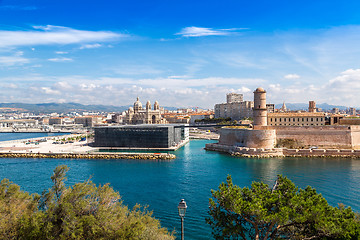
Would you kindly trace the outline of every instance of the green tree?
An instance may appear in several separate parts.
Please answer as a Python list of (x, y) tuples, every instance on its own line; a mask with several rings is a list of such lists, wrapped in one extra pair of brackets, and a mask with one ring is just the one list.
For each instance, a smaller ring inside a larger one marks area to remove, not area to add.
[(350, 207), (346, 208), (342, 205), (335, 207), (330, 206), (325, 199), (312, 188), (308, 186), (304, 189), (299, 189), (287, 177), (279, 176), (273, 188), (261, 182), (253, 182), (250, 188), (246, 187), (242, 188), (233, 184), (230, 176), (228, 176), (226, 183), (221, 183), (217, 191), (212, 190), (212, 196), (209, 211), (210, 217), (206, 219), (213, 229), (212, 233), (215, 239), (299, 239), (360, 239), (360, 223), (359, 216), (352, 211)]
[(39, 195), (29, 195), (28, 193), (21, 191), (19, 186), (10, 182), (8, 179), (3, 179), (0, 184), (0, 239), (15, 239), (19, 235), (20, 223), (24, 216), (31, 216), (35, 210), (36, 211), (39, 198)]
[(89, 180), (85, 182), (76, 184), (71, 187), (65, 187), (66, 173), (69, 167), (63, 166), (58, 166), (55, 170), (51, 178), (53, 182), (53, 187), (45, 192), (41, 195), (30, 195), (20, 190), (19, 186), (15, 184), (11, 184), (8, 180), (3, 180), (0, 185), (0, 238), (3, 239), (144, 239), (148, 240), (153, 239), (174, 239), (173, 235), (169, 233), (166, 229), (161, 227), (159, 221), (152, 217), (152, 213), (137, 204), (132, 210), (123, 205), (119, 193), (115, 192), (108, 184), (97, 186)]

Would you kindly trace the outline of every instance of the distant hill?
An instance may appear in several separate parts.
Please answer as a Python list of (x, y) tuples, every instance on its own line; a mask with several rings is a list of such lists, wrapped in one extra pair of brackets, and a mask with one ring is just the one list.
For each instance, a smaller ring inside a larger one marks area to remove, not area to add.
[[(294, 110), (308, 110), (309, 103), (287, 103), (285, 102), (287, 109)], [(339, 108), (339, 110), (344, 110), (348, 107), (344, 106), (332, 105), (326, 103), (322, 103), (320, 104), (316, 104), (317, 107), (320, 108), (325, 111), (330, 110), (334, 108)], [(280, 104), (275, 104), (275, 108), (279, 109), (281, 108), (283, 104), (282, 103)]]
[[(77, 103), (41, 103), (37, 104), (17, 103), (0, 103), (0, 108), (15, 108), (15, 109), (22, 109), (18, 111), (23, 111), (23, 110), (34, 113), (51, 113), (55, 112), (59, 113), (78, 112), (80, 113), (85, 112), (122, 112), (128, 109), (131, 105), (125, 106), (99, 105), (85, 105)], [(172, 110), (177, 110), (173, 107), (164, 107), (165, 109)]]

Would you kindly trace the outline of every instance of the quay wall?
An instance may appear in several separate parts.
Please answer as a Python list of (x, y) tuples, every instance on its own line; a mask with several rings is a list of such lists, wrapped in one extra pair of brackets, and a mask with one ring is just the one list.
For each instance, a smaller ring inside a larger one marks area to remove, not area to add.
[(220, 128), (220, 135), (219, 144), (224, 145), (228, 145), (240, 147), (259, 148), (273, 148), (275, 145), (276, 137), (276, 133), (274, 129), (261, 129), (257, 130), (249, 129), (225, 128)]
[(0, 158), (59, 158), (82, 159), (132, 159), (155, 160), (169, 160), (177, 158), (174, 154), (162, 153), (84, 153), (86, 154), (78, 153), (15, 153), (7, 152), (9, 153), (1, 152), (0, 154)]
[(283, 155), (283, 149), (279, 148), (258, 148), (240, 147), (227, 145), (223, 145), (218, 143), (208, 143), (210, 144), (206, 144), (205, 149), (207, 150), (228, 153), (235, 156), (247, 156), (268, 157), (282, 157)]
[(235, 146), (223, 145), (216, 143), (206, 144), (205, 150), (224, 152), (230, 154), (234, 156), (249, 157), (339, 157), (360, 158), (360, 150), (346, 149), (297, 149), (275, 148), (270, 149), (258, 148), (237, 147)]

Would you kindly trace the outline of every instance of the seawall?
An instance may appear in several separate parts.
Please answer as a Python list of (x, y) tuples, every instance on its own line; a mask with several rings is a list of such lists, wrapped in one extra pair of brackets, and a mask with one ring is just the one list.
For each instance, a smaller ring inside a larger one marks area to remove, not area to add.
[(20, 153), (2, 152), (0, 154), (0, 158), (57, 158), (80, 159), (132, 159), (153, 160), (171, 160), (176, 158), (175, 154), (161, 153)]
[(223, 152), (230, 154), (234, 156), (249, 157), (335, 157), (356, 158), (360, 158), (360, 150), (344, 149), (297, 149), (275, 148), (270, 149), (258, 148), (237, 147), (235, 146), (223, 145), (216, 143), (210, 143), (205, 146), (206, 150)]

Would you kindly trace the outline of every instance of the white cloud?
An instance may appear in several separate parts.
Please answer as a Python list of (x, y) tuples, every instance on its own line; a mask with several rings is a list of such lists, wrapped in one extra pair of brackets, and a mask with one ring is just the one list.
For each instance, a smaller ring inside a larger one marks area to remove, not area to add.
[(62, 51), (57, 51), (54, 53), (59, 54), (68, 54), (68, 52)]
[[(268, 103), (307, 102), (314, 99), (317, 103), (327, 103), (337, 105), (360, 107), (360, 69), (348, 69), (330, 80), (325, 84), (320, 83), (308, 84), (300, 84), (293, 82), (289, 84), (271, 83), (264, 79), (250, 79), (213, 77), (203, 78), (174, 77), (150, 79), (114, 78), (109, 77), (91, 78), (83, 76), (66, 76), (62, 77), (54, 76), (42, 76), (38, 75), (12, 78), (1, 78), (0, 82), (6, 82), (14, 84), (11, 90), (14, 94), (18, 92), (20, 100), (28, 102), (49, 102), (59, 95), (67, 102), (75, 102), (93, 104), (101, 104), (105, 102), (112, 105), (125, 105), (132, 104), (136, 97), (140, 95), (142, 102), (158, 100), (162, 106), (195, 106), (213, 108), (214, 104), (225, 102), (226, 93), (232, 92), (243, 93), (245, 100), (253, 100), (253, 92), (258, 86), (262, 86), (267, 92)], [(32, 87), (32, 91), (23, 90)], [(11, 85), (5, 86), (11, 89)]]
[(242, 87), (236, 90), (238, 91), (235, 92), (242, 93), (249, 93), (252, 91), (248, 88), (246, 87)]
[(41, 90), (43, 92), (46, 94), (53, 95), (60, 95), (60, 91), (54, 90), (48, 87), (42, 87)]
[(176, 35), (180, 35), (184, 37), (193, 37), (212, 36), (224, 36), (233, 34), (239, 30), (247, 29), (245, 28), (240, 28), (220, 29), (215, 29), (211, 28), (197, 27), (193, 26), (191, 27), (186, 27), (182, 29), (181, 30), (180, 32), (175, 34)]
[(295, 74), (288, 74), (283, 77), (286, 79), (298, 79), (301, 77), (299, 75)]
[(104, 41), (117, 40), (121, 38), (125, 38), (129, 36), (125, 34), (116, 33), (108, 31), (93, 31), (79, 30), (66, 27), (58, 26), (46, 25), (48, 26), (36, 26), (32, 27), (36, 30), (22, 31), (10, 31), (0, 30), (0, 48), (23, 46), (46, 45), (78, 44), (87, 43), (98, 41)]
[(80, 49), (89, 49), (102, 47), (104, 45), (97, 43), (93, 44), (86, 44), (80, 47)]
[(7, 84), (5, 84), (4, 87), (12, 89), (17, 89), (18, 87), (18, 85), (11, 83)]
[[(244, 93), (244, 98), (248, 100), (252, 99), (252, 92), (260, 82), (264, 83), (265, 80), (230, 78), (218, 78), (220, 77), (191, 79), (189, 76), (169, 76), (168, 78), (148, 79), (116, 78), (107, 77), (93, 78), (82, 76), (43, 76), (34, 74), (29, 76), (20, 76), (14, 77), (0, 78), (0, 82), (11, 82), (21, 87), (21, 89), (15, 90), (14, 94), (18, 92), (18, 101), (29, 102), (29, 103), (58, 101), (55, 96), (59, 96), (67, 102), (75, 102), (91, 104), (102, 104), (105, 102), (110, 105), (125, 105), (132, 104), (136, 97), (140, 96), (143, 101), (149, 100), (152, 102), (158, 100), (162, 106), (196, 106), (213, 108), (214, 104), (224, 102), (226, 93), (235, 91), (240, 93)], [(31, 88), (31, 91), (23, 90)]]
[(92, 83), (88, 84), (82, 83), (84, 84), (80, 84), (80, 90), (85, 91), (92, 91), (97, 88), (100, 87)]
[(64, 90), (68, 90), (73, 88), (73, 86), (67, 82), (63, 81), (59, 81), (61, 82), (58, 82), (54, 84), (56, 88)]
[(349, 69), (342, 72), (337, 76), (329, 80), (324, 85), (321, 81), (314, 84), (310, 84), (308, 85), (295, 83), (291, 85), (270, 84), (265, 88), (268, 92), (268, 99), (273, 103), (281, 103), (282, 101), (299, 103), (300, 102), (305, 103), (310, 100), (314, 100), (318, 103), (326, 103), (334, 105), (341, 105), (351, 107), (360, 107), (360, 69)]
[(360, 101), (360, 69), (348, 69), (340, 74), (340, 75), (330, 80), (328, 84), (325, 86), (330, 90), (336, 92), (341, 95), (343, 94), (347, 94), (348, 96), (346, 97), (352, 96), (355, 101), (356, 99), (359, 103)]
[(62, 57), (60, 58), (52, 58), (48, 59), (48, 61), (57, 62), (66, 62), (73, 61), (73, 59), (69, 58)]
[(9, 67), (17, 65), (22, 65), (30, 62), (29, 59), (19, 56), (13, 55), (15, 56), (0, 56), (0, 66)]

